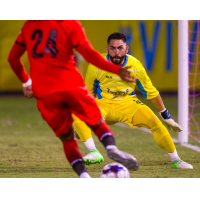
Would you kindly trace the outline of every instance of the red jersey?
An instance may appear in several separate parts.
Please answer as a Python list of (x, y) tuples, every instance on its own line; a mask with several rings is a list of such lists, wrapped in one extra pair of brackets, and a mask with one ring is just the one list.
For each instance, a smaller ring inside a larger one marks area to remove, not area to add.
[(36, 97), (42, 96), (46, 94), (65, 90), (72, 89), (83, 83), (83, 79), (81, 74), (77, 73), (77, 69), (74, 62), (74, 57), (73, 48), (77, 45), (81, 43), (85, 42), (86, 39), (84, 30), (81, 26), (79, 22), (75, 21), (27, 21), (24, 25), (21, 32), (16, 41), (17, 44), (25, 45), (28, 54), (28, 58), (30, 63), (30, 75), (32, 80), (32, 84), (33, 92)]
[(84, 30), (79, 22), (75, 21), (66, 21), (62, 20), (54, 21), (49, 20), (45, 21), (40, 20), (36, 21), (27, 21), (24, 25), (21, 32), (12, 48), (8, 59), (13, 70), (22, 82), (24, 83), (28, 81), (29, 77), (24, 68), (23, 65), (19, 59), (24, 52), (24, 47), (27, 49), (30, 66), (30, 71), (32, 82), (32, 86), (33, 92), (36, 97), (40, 97), (47, 94), (76, 88), (80, 86), (84, 86), (82, 75), (78, 71), (75, 65), (74, 59), (73, 48), (74, 48), (90, 63), (103, 70), (113, 73), (118, 74), (121, 67), (106, 61), (100, 53), (94, 50), (90, 43), (86, 38)]

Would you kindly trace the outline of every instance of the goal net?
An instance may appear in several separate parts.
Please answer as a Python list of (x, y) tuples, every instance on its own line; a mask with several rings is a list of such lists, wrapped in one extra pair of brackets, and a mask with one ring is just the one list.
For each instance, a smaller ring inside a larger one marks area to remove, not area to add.
[(200, 47), (200, 21), (198, 20), (194, 20), (192, 21), (188, 21), (188, 44), (189, 52), (188, 50), (189, 57), (188, 55), (189, 61), (189, 111), (189, 124), (188, 128), (189, 136), (196, 140), (198, 142), (200, 142)]
[(188, 143), (188, 136), (189, 136), (198, 142), (200, 142), (200, 47), (199, 49), (200, 43), (200, 21), (198, 20), (186, 21), (188, 20), (179, 20), (178, 23), (178, 72), (179, 70), (178, 77), (178, 121), (184, 130), (178, 134), (178, 139), (180, 143)]

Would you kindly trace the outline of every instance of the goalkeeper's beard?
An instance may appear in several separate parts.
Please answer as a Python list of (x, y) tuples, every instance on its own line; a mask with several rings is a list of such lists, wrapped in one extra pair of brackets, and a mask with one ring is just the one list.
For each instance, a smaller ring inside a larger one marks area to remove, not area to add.
[[(125, 60), (125, 55), (121, 56), (122, 57), (116, 56), (113, 57), (109, 55), (109, 52), (108, 54), (110, 59), (112, 63), (117, 64), (115, 65), (120, 65), (122, 63), (123, 64)], [(119, 60), (114, 60), (115, 58), (119, 58)]]

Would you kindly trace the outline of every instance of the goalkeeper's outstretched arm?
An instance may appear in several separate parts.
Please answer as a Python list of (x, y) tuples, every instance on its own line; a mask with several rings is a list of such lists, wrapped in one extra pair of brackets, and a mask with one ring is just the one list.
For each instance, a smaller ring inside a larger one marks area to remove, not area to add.
[(152, 103), (156, 108), (159, 112), (159, 114), (164, 122), (166, 123), (169, 130), (171, 130), (171, 128), (175, 131), (181, 132), (182, 130), (181, 126), (175, 122), (168, 112), (168, 111), (165, 107), (161, 97), (159, 94), (158, 96), (152, 99), (151, 100)]

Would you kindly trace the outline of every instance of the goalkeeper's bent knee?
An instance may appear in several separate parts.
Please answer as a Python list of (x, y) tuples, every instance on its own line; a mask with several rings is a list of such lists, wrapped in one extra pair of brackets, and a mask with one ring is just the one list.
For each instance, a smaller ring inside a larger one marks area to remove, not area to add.
[(133, 118), (133, 125), (139, 127), (144, 127), (150, 129), (156, 126), (160, 121), (158, 118), (149, 107), (145, 106), (142, 106), (144, 107), (139, 108), (136, 112)]

